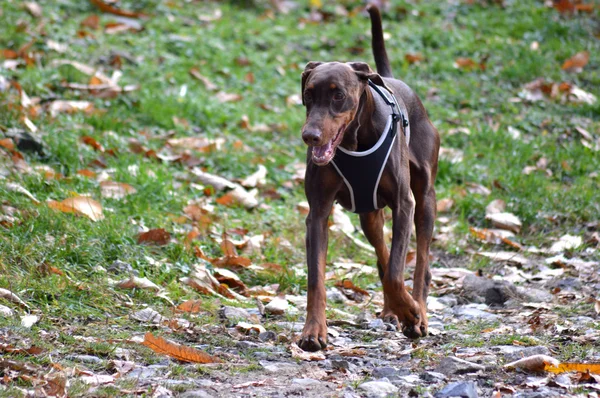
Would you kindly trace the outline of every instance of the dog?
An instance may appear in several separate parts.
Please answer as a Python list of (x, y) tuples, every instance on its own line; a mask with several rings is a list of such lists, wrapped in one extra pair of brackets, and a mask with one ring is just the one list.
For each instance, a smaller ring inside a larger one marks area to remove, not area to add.
[[(437, 172), (440, 138), (419, 98), (404, 82), (393, 78), (385, 46), (380, 12), (375, 5), (366, 8), (371, 18), (372, 46), (377, 72), (363, 62), (309, 62), (302, 74), (302, 101), (306, 108), (306, 120), (302, 128), (302, 138), (308, 147), (305, 192), (310, 208), (306, 221), (306, 244), (308, 271), (307, 317), (298, 345), (305, 351), (317, 351), (327, 346), (326, 293), (324, 281), (328, 242), (328, 218), (335, 200), (348, 210), (359, 213), (361, 227), (368, 241), (375, 249), (379, 276), (383, 285), (384, 305), (381, 317), (397, 325), (402, 324), (403, 334), (411, 339), (427, 335), (427, 321), (426, 304), (431, 278), (429, 267), (429, 251), (436, 214), (436, 196), (434, 185)], [(413, 221), (416, 227), (417, 252), (412, 294), (405, 287), (403, 276)], [(391, 209), (393, 225), (391, 248), (388, 252), (383, 233), (385, 205)]]

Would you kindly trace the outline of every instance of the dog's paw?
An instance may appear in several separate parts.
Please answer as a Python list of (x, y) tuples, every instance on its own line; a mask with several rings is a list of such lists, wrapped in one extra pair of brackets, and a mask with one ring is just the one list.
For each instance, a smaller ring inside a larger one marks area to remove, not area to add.
[(393, 324), (402, 324), (402, 331), (404, 335), (412, 339), (423, 337), (426, 333), (427, 326), (422, 321), (423, 312), (421, 307), (404, 288), (392, 290), (384, 288), (384, 297), (385, 303), (383, 312), (381, 314), (381, 318)]
[(327, 344), (327, 328), (325, 320), (319, 321), (311, 321), (307, 320), (299, 341), (298, 346), (305, 351), (315, 352), (326, 348)]

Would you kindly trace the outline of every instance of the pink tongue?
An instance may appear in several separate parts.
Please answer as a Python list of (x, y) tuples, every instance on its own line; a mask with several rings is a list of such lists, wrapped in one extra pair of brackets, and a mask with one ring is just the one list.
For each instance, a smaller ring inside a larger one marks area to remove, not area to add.
[(319, 157), (319, 158), (325, 155), (325, 154), (331, 147), (332, 143), (331, 140), (328, 144), (321, 146), (315, 147), (314, 146), (312, 150), (313, 152), (313, 156)]

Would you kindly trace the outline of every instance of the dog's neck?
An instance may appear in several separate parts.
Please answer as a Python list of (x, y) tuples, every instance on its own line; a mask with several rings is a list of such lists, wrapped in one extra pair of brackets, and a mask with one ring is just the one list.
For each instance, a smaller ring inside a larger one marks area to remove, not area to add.
[[(363, 151), (368, 149), (375, 145), (382, 133), (388, 116), (382, 118), (377, 111), (377, 103), (372, 91), (367, 84), (360, 98), (356, 113), (352, 121), (345, 130), (343, 139), (340, 146), (351, 151)], [(378, 128), (379, 124), (382, 127)]]

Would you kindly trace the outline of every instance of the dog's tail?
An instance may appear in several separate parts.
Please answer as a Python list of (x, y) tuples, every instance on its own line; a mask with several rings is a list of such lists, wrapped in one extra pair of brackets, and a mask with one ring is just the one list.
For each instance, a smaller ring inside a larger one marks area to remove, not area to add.
[(366, 8), (370, 16), (371, 21), (372, 39), (372, 49), (376, 65), (377, 71), (382, 77), (393, 77), (390, 64), (385, 47), (381, 15), (379, 10), (375, 4), (369, 4)]

